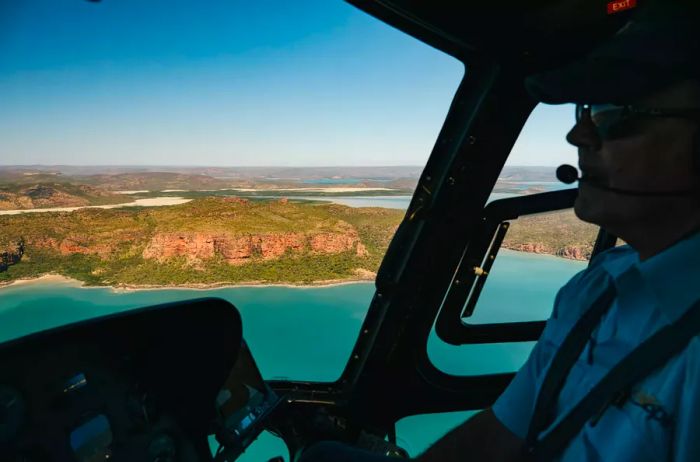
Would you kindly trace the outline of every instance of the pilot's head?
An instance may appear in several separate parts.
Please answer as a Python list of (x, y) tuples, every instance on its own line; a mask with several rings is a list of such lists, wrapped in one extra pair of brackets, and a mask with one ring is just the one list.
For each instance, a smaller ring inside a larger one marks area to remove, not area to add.
[(700, 227), (700, 35), (695, 31), (698, 14), (673, 2), (661, 2), (659, 7), (650, 7), (626, 26), (607, 43), (593, 52), (588, 57), (565, 68), (530, 78), (527, 83), (529, 91), (542, 102), (555, 104), (569, 102), (577, 104), (575, 125), (567, 135), (567, 141), (577, 147), (582, 178), (575, 207), (576, 214), (583, 220), (597, 224), (630, 241), (643, 239), (644, 235), (634, 230), (658, 233), (663, 224), (673, 225), (680, 232), (688, 233)]

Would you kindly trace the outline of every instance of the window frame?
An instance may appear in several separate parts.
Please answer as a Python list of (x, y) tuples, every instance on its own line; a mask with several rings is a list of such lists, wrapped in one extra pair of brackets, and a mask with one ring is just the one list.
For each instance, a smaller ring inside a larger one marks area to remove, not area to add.
[(523, 342), (537, 340), (544, 329), (545, 321), (534, 321), (476, 324), (465, 321), (471, 315), (481, 293), (481, 289), (488, 278), (489, 271), (508, 228), (508, 221), (524, 216), (567, 209), (572, 207), (578, 192), (576, 188), (497, 200), (490, 203), (484, 209), (480, 228), (474, 234), (474, 238), (467, 245), (445, 297), (435, 323), (435, 331), (441, 340), (451, 345), (463, 345), (481, 343), (502, 343)]
[[(508, 343), (533, 341), (538, 339), (545, 325), (545, 320), (537, 321), (495, 323), (480, 324), (469, 323), (465, 319), (471, 316), (490, 271), (508, 227), (509, 221), (525, 216), (542, 213), (570, 209), (573, 205), (578, 193), (577, 187), (563, 190), (497, 200), (490, 203), (484, 208), (481, 224), (464, 250), (461, 260), (446, 294), (435, 324), (436, 333), (441, 340), (452, 345), (495, 343)], [(615, 245), (616, 239), (600, 228), (592, 257), (604, 250)]]

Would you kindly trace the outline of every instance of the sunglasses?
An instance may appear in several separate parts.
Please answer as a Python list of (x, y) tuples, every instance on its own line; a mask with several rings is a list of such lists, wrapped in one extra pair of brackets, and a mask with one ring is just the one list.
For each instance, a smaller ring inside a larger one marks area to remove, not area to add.
[(576, 104), (576, 122), (578, 123), (585, 118), (589, 118), (596, 128), (601, 139), (606, 140), (625, 137), (639, 131), (640, 126), (639, 121), (643, 119), (665, 117), (680, 118), (700, 120), (700, 108), (682, 108), (672, 109), (644, 108), (631, 105), (597, 104)]

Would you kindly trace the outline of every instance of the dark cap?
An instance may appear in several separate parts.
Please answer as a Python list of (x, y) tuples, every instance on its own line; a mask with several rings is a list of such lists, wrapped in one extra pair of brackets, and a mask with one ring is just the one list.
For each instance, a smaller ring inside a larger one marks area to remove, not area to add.
[(583, 59), (560, 69), (528, 77), (525, 82), (528, 92), (539, 101), (550, 104), (558, 104), (570, 102), (581, 103), (627, 103), (672, 83), (691, 78), (700, 78), (700, 34), (698, 30), (698, 8), (685, 2), (662, 0), (647, 5), (603, 45), (593, 51)]

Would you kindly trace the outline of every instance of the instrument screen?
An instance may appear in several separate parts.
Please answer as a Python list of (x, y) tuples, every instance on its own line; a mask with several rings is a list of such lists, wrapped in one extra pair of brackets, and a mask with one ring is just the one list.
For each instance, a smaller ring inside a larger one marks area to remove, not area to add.
[(265, 383), (247, 345), (243, 341), (237, 360), (217, 398), (218, 411), (223, 425), (222, 434), (218, 435), (221, 443), (229, 448), (242, 450), (254, 440), (263, 429), (261, 423), (272, 411), (279, 402), (279, 398)]

